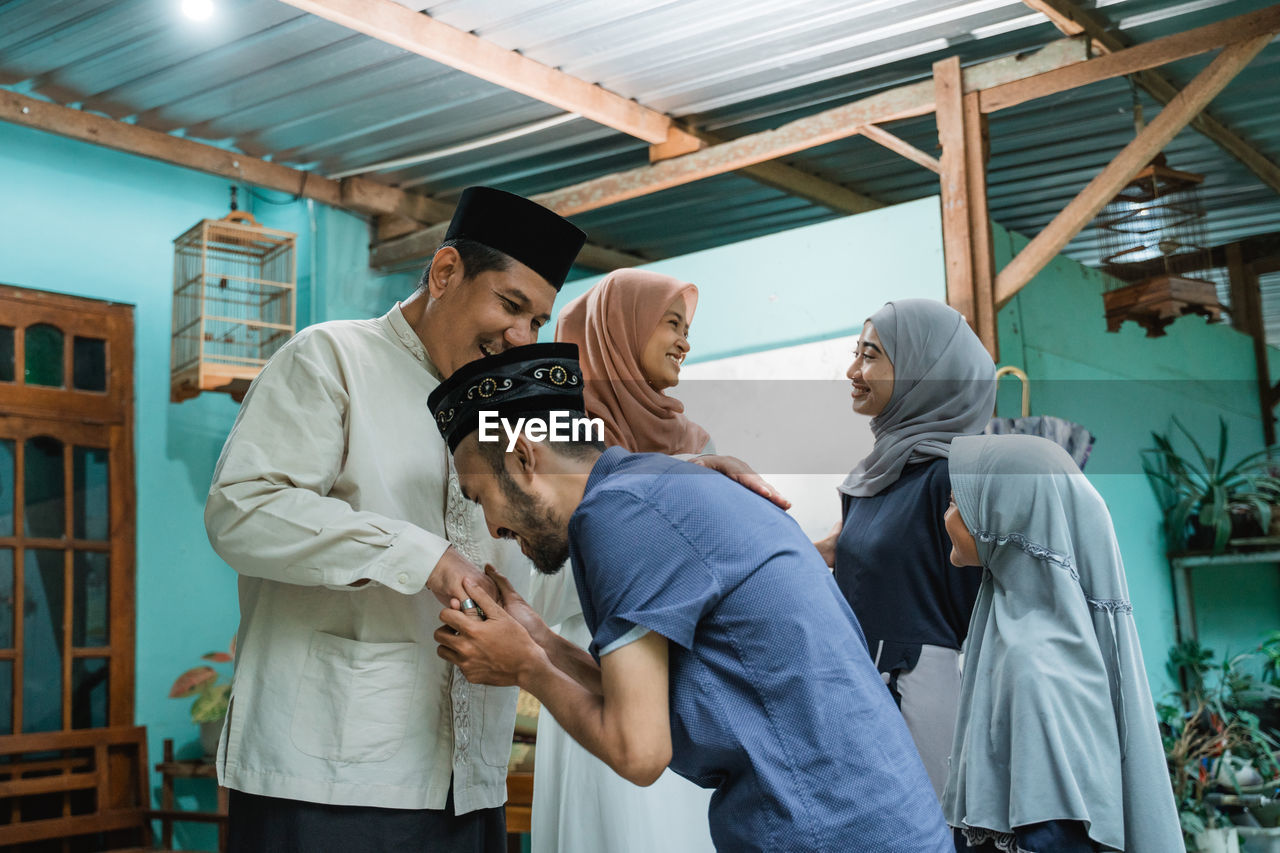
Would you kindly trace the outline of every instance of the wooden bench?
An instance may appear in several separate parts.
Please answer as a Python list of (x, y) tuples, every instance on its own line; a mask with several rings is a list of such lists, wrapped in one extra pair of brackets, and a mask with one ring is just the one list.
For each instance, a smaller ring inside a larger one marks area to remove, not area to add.
[(145, 727), (116, 727), (72, 731), (22, 734), (0, 736), (0, 847), (67, 838), (62, 850), (152, 849), (151, 816)]

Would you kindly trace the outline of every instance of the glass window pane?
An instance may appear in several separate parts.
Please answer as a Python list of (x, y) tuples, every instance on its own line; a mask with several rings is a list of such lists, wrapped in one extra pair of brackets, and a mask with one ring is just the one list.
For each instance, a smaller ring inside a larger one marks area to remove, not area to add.
[(79, 551), (74, 555), (74, 593), (72, 619), (72, 645), (77, 648), (90, 647), (103, 647), (108, 645), (109, 607), (109, 588), (108, 555), (104, 553)]
[(15, 442), (10, 439), (0, 439), (0, 536), (13, 536), (14, 525), (15, 463)]
[(0, 549), (0, 648), (9, 649), (13, 647), (14, 601), (14, 553), (12, 549)]
[(24, 570), (23, 678), (22, 691), (23, 715), (22, 731), (27, 732), (60, 730), (62, 726), (62, 680), (64, 589), (64, 551), (33, 549), (25, 551)]
[(14, 327), (0, 325), (0, 381), (12, 382), (15, 378), (15, 332)]
[(108, 496), (108, 451), (104, 448), (73, 447), (73, 537), (80, 539), (105, 540), (109, 539)]
[(24, 448), (24, 500), (23, 529), (26, 536), (48, 538), (62, 538), (65, 534), (65, 488), (63, 442), (49, 436), (36, 436), (26, 441)]
[(25, 329), (25, 383), (32, 385), (59, 387), (63, 386), (63, 336), (59, 328), (46, 324), (36, 324)]
[(13, 665), (12, 661), (5, 660), (0, 662), (0, 734), (13, 734)]
[(80, 390), (95, 391), (106, 391), (106, 340), (87, 338), (76, 336), (73, 343), (73, 387)]
[(77, 729), (103, 727), (107, 726), (108, 698), (109, 694), (108, 673), (108, 660), (99, 658), (83, 658), (72, 661), (72, 728)]

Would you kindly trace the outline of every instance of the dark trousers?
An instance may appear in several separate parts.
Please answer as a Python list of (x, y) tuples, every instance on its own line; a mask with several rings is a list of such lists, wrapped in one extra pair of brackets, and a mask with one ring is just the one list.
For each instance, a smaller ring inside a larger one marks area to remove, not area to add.
[[(1076, 821), (1050, 821), (1013, 828), (1018, 849), (1033, 853), (1094, 853), (1095, 849), (1082, 822)], [(961, 831), (957, 829), (955, 833), (955, 846), (958, 853), (1002, 853), (992, 841), (975, 846), (968, 846)]]
[(456, 817), (451, 789), (444, 810), (408, 810), (371, 807), (329, 805), (254, 795), (231, 790), (229, 800), (228, 853), (411, 853), (506, 853), (505, 810), (501, 807), (479, 810)]

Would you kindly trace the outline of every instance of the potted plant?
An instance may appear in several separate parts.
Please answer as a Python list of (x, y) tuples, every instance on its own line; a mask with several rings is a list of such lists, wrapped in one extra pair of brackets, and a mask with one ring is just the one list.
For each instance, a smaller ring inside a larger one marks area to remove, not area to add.
[(1190, 445), (1195, 454), (1184, 456), (1178, 452), (1170, 435), (1151, 433), (1156, 447), (1143, 451), (1143, 467), (1155, 490), (1165, 516), (1167, 541), (1170, 549), (1209, 548), (1216, 553), (1224, 551), (1228, 542), (1244, 522), (1250, 525), (1252, 535), (1262, 535), (1270, 529), (1273, 503), (1280, 502), (1280, 479), (1269, 466), (1273, 460), (1268, 449), (1248, 455), (1231, 465), (1227, 465), (1228, 431), (1225, 419), (1221, 418), (1216, 456), (1210, 456), (1185, 426), (1174, 416), (1173, 423)]
[(1277, 760), (1277, 733), (1262, 726), (1258, 716), (1249, 708), (1280, 696), (1280, 690), (1256, 678), (1249, 670), (1258, 650), (1214, 662), (1214, 653), (1192, 640), (1171, 647), (1167, 670), (1182, 687), (1157, 707), (1171, 780), (1184, 833), (1193, 846), (1188, 849), (1221, 853), (1239, 850), (1238, 832), (1219, 803), (1238, 797), (1265, 780), (1280, 780), (1280, 764)]
[[(207, 758), (216, 754), (223, 721), (227, 712), (232, 687), (230, 679), (222, 682), (219, 671), (207, 664), (188, 669), (176, 679), (169, 692), (169, 698), (184, 698), (195, 697), (190, 709), (191, 720), (200, 727), (200, 741)], [(234, 661), (235, 641), (234, 636), (227, 652), (210, 652), (202, 655), (202, 659), (214, 663), (229, 663)]]

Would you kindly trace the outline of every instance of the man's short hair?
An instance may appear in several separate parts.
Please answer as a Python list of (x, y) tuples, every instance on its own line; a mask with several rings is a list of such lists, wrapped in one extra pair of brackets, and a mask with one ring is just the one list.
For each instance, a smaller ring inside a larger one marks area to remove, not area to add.
[[(436, 251), (448, 247), (454, 248), (458, 252), (463, 268), (463, 280), (469, 280), (482, 273), (492, 271), (505, 271), (511, 268), (515, 260), (505, 253), (473, 240), (464, 237), (444, 241)], [(428, 286), (430, 273), (435, 254), (428, 263), (418, 282), (418, 289), (424, 289)]]

